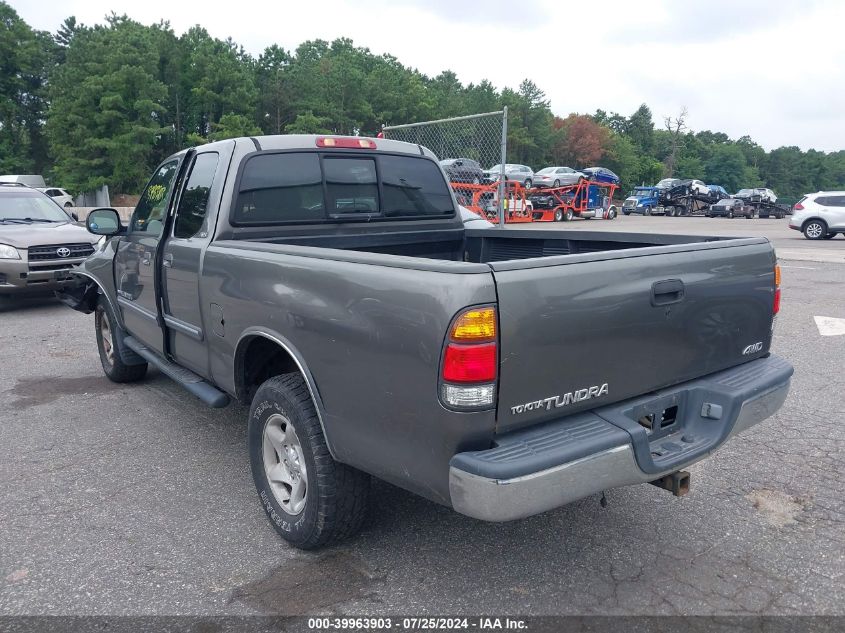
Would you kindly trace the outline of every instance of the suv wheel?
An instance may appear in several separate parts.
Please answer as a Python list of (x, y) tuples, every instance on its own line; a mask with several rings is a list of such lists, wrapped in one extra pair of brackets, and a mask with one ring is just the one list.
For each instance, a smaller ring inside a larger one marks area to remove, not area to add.
[(105, 375), (114, 382), (119, 383), (136, 382), (145, 376), (148, 366), (146, 362), (130, 365), (124, 363), (121, 358), (115, 340), (118, 325), (107, 304), (105, 299), (101, 297), (95, 311), (95, 327), (97, 344), (101, 363)]
[(803, 230), (803, 234), (807, 239), (814, 240), (822, 239), (828, 233), (826, 224), (820, 220), (811, 220), (804, 225)]
[(369, 475), (335, 461), (329, 452), (315, 408), (305, 381), (299, 373), (292, 373), (273, 377), (264, 382), (257, 391), (250, 410), (248, 436), (251, 470), (262, 506), (277, 532), (292, 545), (301, 549), (315, 549), (350, 536), (359, 530), (365, 518), (369, 492)]

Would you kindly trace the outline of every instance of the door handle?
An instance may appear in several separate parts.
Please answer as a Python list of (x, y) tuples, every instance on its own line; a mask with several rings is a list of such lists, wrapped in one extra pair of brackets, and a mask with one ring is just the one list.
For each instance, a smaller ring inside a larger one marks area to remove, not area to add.
[(685, 291), (685, 287), (682, 281), (678, 279), (671, 279), (654, 282), (652, 286), (651, 297), (651, 304), (654, 306), (662, 306), (680, 302), (684, 299)]
[(171, 268), (173, 264), (173, 257), (172, 253), (168, 253), (164, 255), (162, 263), (163, 267)]
[(147, 252), (143, 252), (145, 253), (142, 256), (141, 263), (146, 266), (150, 266), (151, 264), (151, 253)]

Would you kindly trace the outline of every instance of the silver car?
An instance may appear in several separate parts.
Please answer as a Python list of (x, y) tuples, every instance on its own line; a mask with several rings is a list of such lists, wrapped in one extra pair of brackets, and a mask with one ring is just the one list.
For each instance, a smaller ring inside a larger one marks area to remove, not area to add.
[(71, 281), (70, 270), (95, 251), (98, 243), (105, 240), (93, 235), (76, 223), (74, 217), (45, 194), (30, 187), (19, 185), (0, 184), (0, 305), (8, 303), (11, 297), (28, 294), (47, 293), (61, 289)]
[[(516, 181), (521, 183), (527, 187), (532, 187), (534, 180), (534, 173), (532, 169), (526, 165), (516, 164), (505, 164), (505, 178), (509, 181)], [(492, 167), (484, 172), (486, 178), (492, 181), (498, 181), (501, 173), (501, 164)]]
[(555, 166), (544, 168), (534, 174), (534, 179), (533, 183), (535, 187), (557, 187), (576, 184), (586, 178), (585, 174), (565, 166)]

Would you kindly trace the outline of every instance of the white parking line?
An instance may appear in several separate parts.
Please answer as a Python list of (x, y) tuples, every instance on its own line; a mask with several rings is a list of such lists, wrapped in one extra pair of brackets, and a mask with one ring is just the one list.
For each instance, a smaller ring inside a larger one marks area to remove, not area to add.
[(819, 330), (820, 335), (825, 336), (834, 336), (845, 335), (845, 319), (841, 318), (818, 316), (814, 316), (814, 319)]
[(781, 268), (806, 269), (804, 270), (817, 270), (817, 268), (815, 267), (799, 266), (785, 265), (781, 265)]

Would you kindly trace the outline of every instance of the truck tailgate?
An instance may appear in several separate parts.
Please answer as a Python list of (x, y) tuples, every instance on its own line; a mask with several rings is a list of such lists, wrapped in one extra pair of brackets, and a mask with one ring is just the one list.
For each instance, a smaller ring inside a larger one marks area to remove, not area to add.
[(770, 345), (773, 308), (775, 255), (766, 239), (752, 238), (703, 243), (626, 249), (608, 252), (490, 263), (497, 286), (500, 326), (500, 372), (497, 429), (498, 433), (616, 402), (708, 374), (766, 355)]

